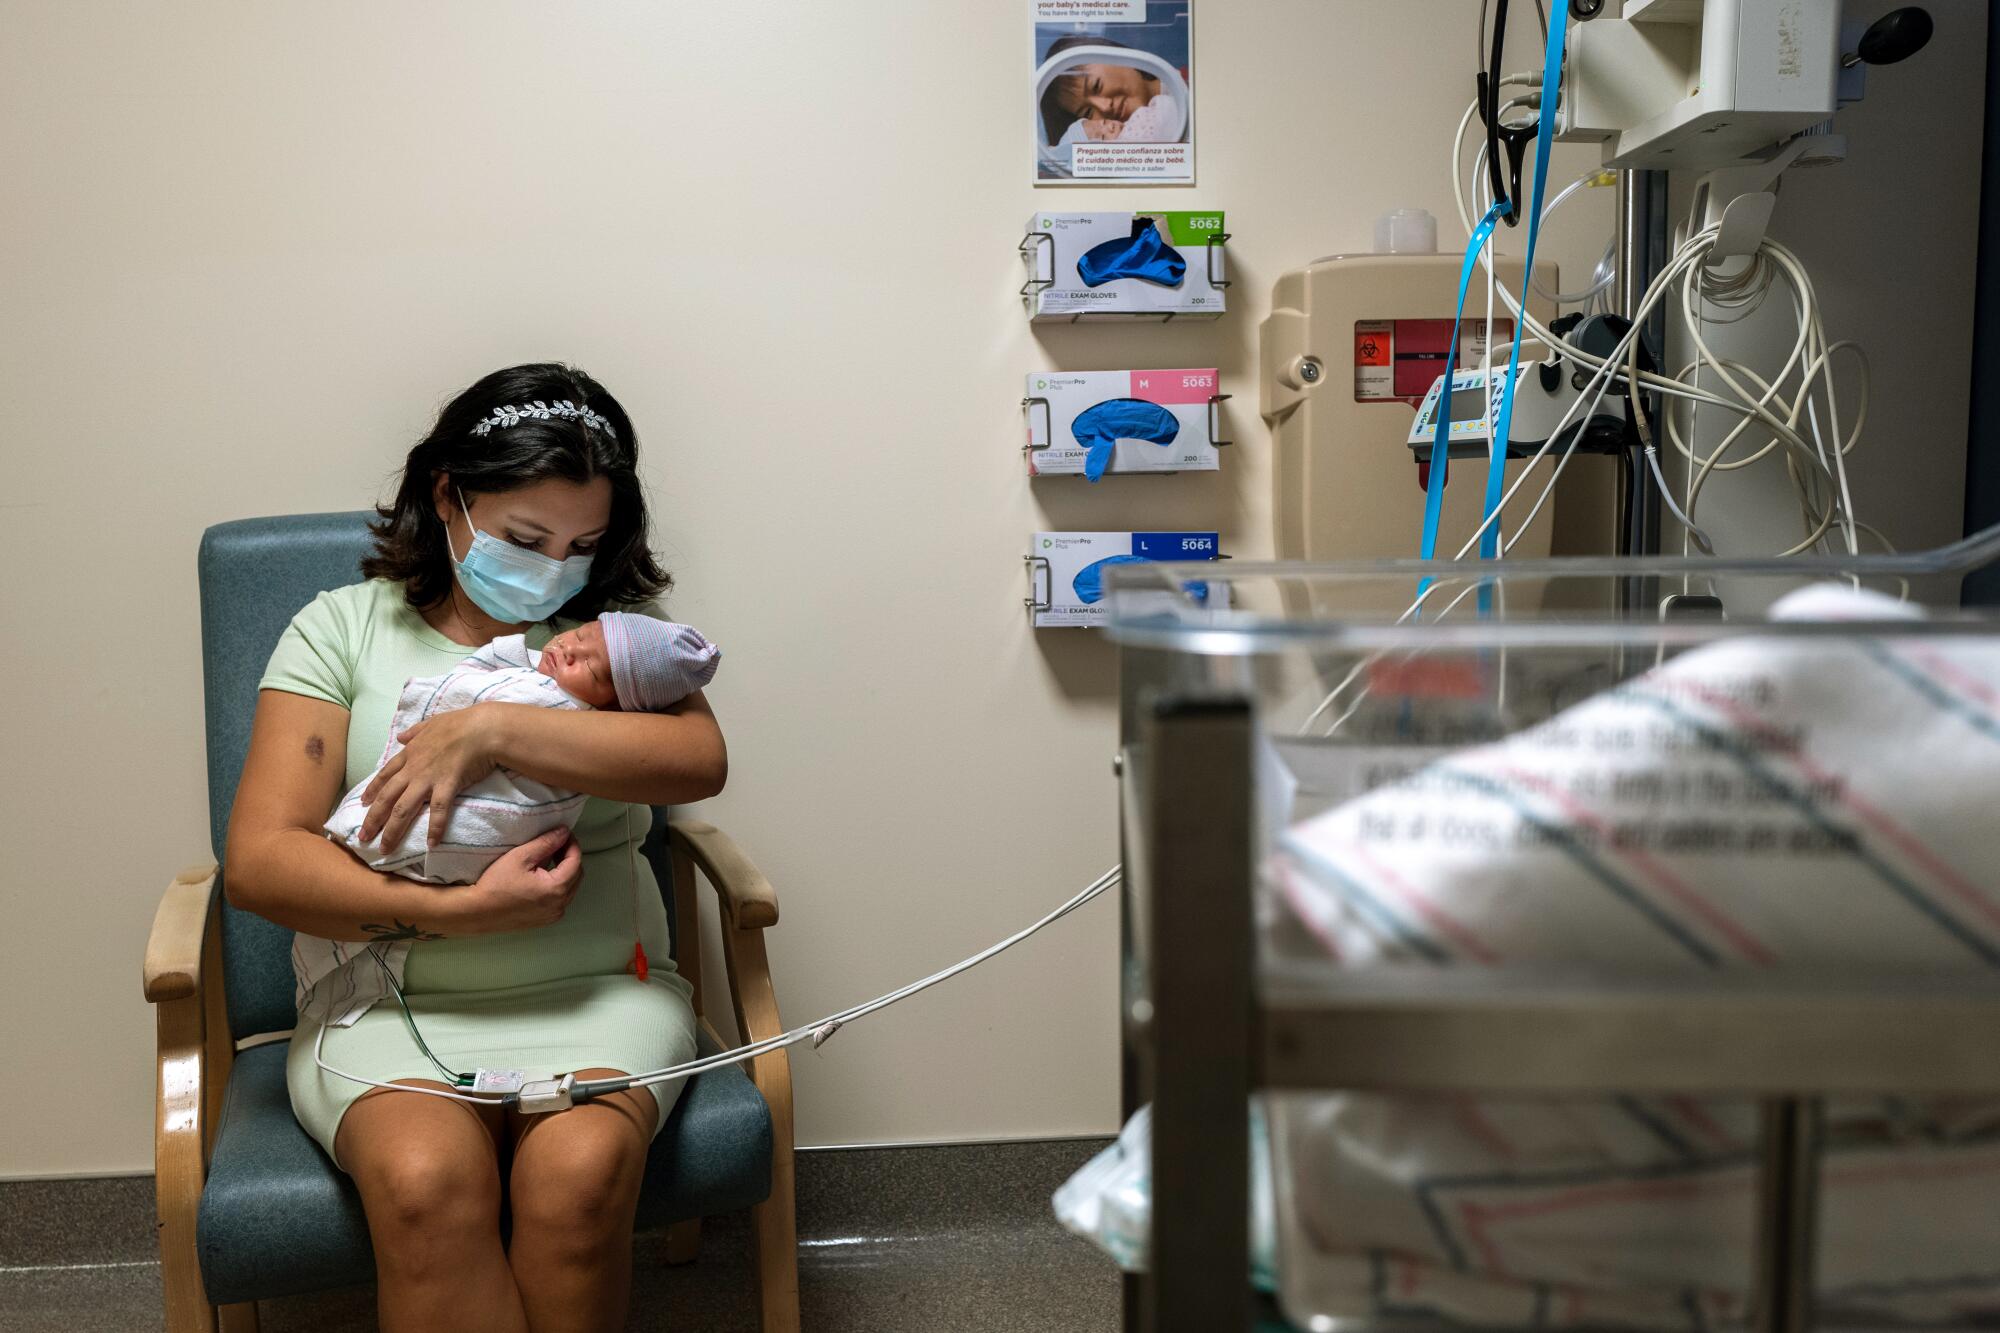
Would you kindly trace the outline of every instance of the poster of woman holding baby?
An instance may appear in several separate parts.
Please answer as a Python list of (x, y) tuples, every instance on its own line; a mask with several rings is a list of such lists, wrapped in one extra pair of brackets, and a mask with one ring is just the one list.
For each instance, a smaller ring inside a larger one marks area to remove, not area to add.
[(1190, 4), (1185, 0), (1034, 0), (1036, 183), (1192, 183), (1194, 179)]

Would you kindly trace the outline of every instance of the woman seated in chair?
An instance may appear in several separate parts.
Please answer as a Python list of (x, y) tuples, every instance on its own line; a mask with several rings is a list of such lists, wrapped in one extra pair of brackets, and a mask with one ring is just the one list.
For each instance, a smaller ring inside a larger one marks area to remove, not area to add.
[[(358, 1185), (375, 1249), (381, 1326), (387, 1331), (476, 1325), (497, 1330), (623, 1327), (629, 1295), (633, 1225), (646, 1156), (683, 1086), (679, 1079), (601, 1096), (565, 1110), (532, 1114), (472, 1101), (455, 1076), (487, 1068), (599, 1078), (675, 1065), (696, 1055), (691, 987), (672, 965), (664, 903), (644, 858), (632, 854), (657, 805), (697, 801), (721, 790), (727, 773), (723, 736), (700, 690), (662, 712), (570, 711), (488, 702), (437, 715), (404, 733), (403, 759), (375, 785), (361, 837), (391, 844), (427, 809), (432, 839), (446, 836), (453, 797), (498, 767), (591, 796), (573, 831), (556, 830), (501, 857), (473, 884), (442, 887), (372, 870), (321, 831), (336, 801), (383, 756), (390, 717), (407, 678), (438, 674), (495, 637), (524, 632), (530, 648), (610, 607), (660, 615), (649, 603), (672, 583), (651, 554), (633, 429), (625, 411), (595, 380), (567, 366), (535, 363), (492, 373), (452, 399), (407, 458), (394, 502), (380, 508), (363, 582), (321, 594), (292, 618), (261, 680), (250, 746), (228, 831), (229, 901), (298, 932), (298, 1023), (288, 1058), (289, 1098), (302, 1125)], [(404, 1014), (381, 954), (402, 943)], [(503, 1196), (512, 1234), (502, 1245)]]

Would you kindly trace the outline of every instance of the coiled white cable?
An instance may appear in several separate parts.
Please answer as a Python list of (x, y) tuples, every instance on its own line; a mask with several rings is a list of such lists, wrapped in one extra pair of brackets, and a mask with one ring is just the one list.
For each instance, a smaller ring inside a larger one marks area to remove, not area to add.
[[(1768, 410), (1726, 396), (1714, 394), (1674, 377), (1644, 372), (1639, 381), (1664, 395), (1712, 404), (1722, 409), (1756, 416), (1764, 427), (1798, 451), (1811, 453), (1811, 446), (1789, 425)], [(1762, 299), (1772, 280), (1770, 266), (1753, 263), (1744, 273), (1725, 277), (1703, 268), (1700, 277), (1706, 294), (1716, 303), (1742, 311), (1733, 318), (1745, 318)], [(1596, 368), (1600, 359), (1553, 332), (1523, 308), (1512, 292), (1501, 286), (1500, 298), (1525, 328), (1549, 347), (1574, 358), (1580, 365)], [(1463, 163), (1465, 135), (1478, 109), (1475, 101), (1462, 117), (1453, 141), (1450, 173), (1459, 219), (1468, 237), (1473, 229), (1473, 214), (1468, 211)], [(1502, 85), (1533, 86), (1540, 80), (1537, 74), (1517, 73), (1504, 76)], [(1476, 160), (1469, 166), (1475, 197), (1483, 199), (1482, 177)], [(1490, 248), (1482, 254), (1482, 262), (1491, 274)], [(1797, 266), (1792, 270), (1803, 276), (1803, 268), (1787, 250), (1783, 252)], [(1695, 232), (1676, 253), (1702, 233)], [(1783, 250), (1774, 240), (1765, 245)], [(1713, 319), (1709, 322), (1732, 322), (1727, 319)]]
[[(1674, 444), (1694, 462), (1686, 507), (1675, 503), (1653, 447), (1646, 450), (1647, 464), (1671, 512), (1696, 541), (1712, 554), (1713, 544), (1694, 522), (1694, 503), (1708, 470), (1720, 466), (1722, 454), (1754, 424), (1770, 431), (1770, 440), (1748, 463), (1783, 445), (1795, 474), (1802, 459), (1839, 486), (1840, 500), (1820, 514), (1817, 526), (1804, 482), (1799, 482), (1808, 526), (1807, 541), (1781, 554), (1796, 554), (1817, 542), (1838, 511), (1848, 524), (1850, 549), (1856, 527), (1843, 459), (1859, 440), (1860, 418), (1848, 439), (1838, 440), (1828, 451), (1819, 435), (1811, 391), (1815, 374), (1825, 378), (1830, 424), (1837, 409), (1829, 366), (1835, 351), (1854, 345), (1826, 343), (1809, 277), (1793, 253), (1775, 241), (1765, 242), (1772, 261), (1759, 258), (1739, 274), (1716, 275), (1704, 264), (1718, 231), (1713, 226), (1687, 235), (1661, 273), (1650, 283), (1630, 328), (1607, 357), (1596, 357), (1553, 333), (1527, 313), (1503, 285), (1498, 294), (1527, 330), (1594, 372), (1583, 391), (1454, 559), (1462, 559), (1491, 525), (1500, 522), (1510, 502), (1572, 419), (1593, 412), (1616, 379), (1650, 385), (1694, 405), (1710, 403), (1744, 417), (1705, 463), (1678, 439), (1670, 405), (1663, 424)], [(1780, 373), (1769, 382), (1750, 375), (1765, 392), (1753, 398), (1729, 372), (1741, 368), (1716, 357), (1698, 337), (1704, 296), (1746, 317), (1767, 294), (1776, 272), (1791, 281), (1800, 334)], [(1737, 396), (1733, 399), (1684, 382), (1684, 378), (1636, 372), (1633, 338), (1676, 281), (1681, 284), (1683, 312), (1695, 334), (1698, 355), (1690, 370), (1712, 365)], [(1581, 436), (1580, 430), (1563, 451), (1529, 514), (1502, 547), (1503, 556), (1531, 526), (1552, 494)], [(1453, 149), (1452, 180), (1461, 223), (1472, 233), (1459, 165), (1475, 105), (1462, 117)], [(1308, 716), (1302, 728), (1308, 730), (1380, 654), (1370, 654), (1357, 663)], [(1782, 418), (1769, 407), (1783, 381), (1806, 359), (1799, 392)], [(1490, 242), (1481, 252), (1491, 294), (1495, 288)], [(1814, 432), (1810, 443), (1797, 430), (1801, 404)], [(1434, 583), (1396, 622), (1407, 620), (1440, 585)], [(1598, 176), (1593, 170), (1570, 182), (1558, 199)], [(1337, 730), (1360, 703), (1356, 703), (1331, 724), (1328, 735)], [(1464, 597), (1463, 590), (1438, 613), (1446, 616)], [(1504, 83), (1531, 83), (1530, 75), (1509, 75)], [(1861, 418), (1866, 416), (1865, 360)]]

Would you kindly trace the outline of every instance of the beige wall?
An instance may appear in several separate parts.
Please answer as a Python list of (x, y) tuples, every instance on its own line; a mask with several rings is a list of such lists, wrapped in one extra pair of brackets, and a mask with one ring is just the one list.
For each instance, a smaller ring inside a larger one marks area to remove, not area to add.
[[(1027, 630), (1019, 555), (1036, 527), (1219, 526), (1229, 550), (1268, 554), (1268, 471), (1253, 379), (1256, 325), (1283, 268), (1366, 243), (1377, 211), (1416, 203), (1448, 218), (1444, 147), (1469, 90), (1471, 0), (1198, 0), (1196, 50), (1200, 185), (1192, 189), (1039, 191), (1027, 184), (1025, 3), (1013, 0), (531, 5), (523, 0), (155, 5), (9, 0), (0, 6), (0, 383), (6, 403), (0, 507), (19, 574), (0, 583), (24, 670), (0, 710), (15, 795), (5, 806), (7, 925), (0, 1066), (62, 1092), (57, 1101), (0, 1111), (0, 1177), (150, 1170), (152, 1017), (139, 996), (139, 958), (158, 893), (174, 869), (207, 854), (194, 550), (205, 525), (247, 515), (359, 508), (374, 499), (443, 398), (489, 369), (527, 359), (574, 360), (618, 392), (639, 425), (663, 548), (682, 585), (672, 607), (727, 649), (713, 698), (733, 751), (731, 787), (705, 810), (751, 850), (783, 896), (770, 951), (786, 1016), (801, 1022), (932, 972), (1029, 923), (1115, 860), (1113, 650), (1090, 633)], [(810, 1144), (1105, 1133), (1116, 1129), (1116, 911), (1108, 898), (976, 972), (795, 1054), (800, 1142)], [(1014, 298), (1020, 221), (1055, 205), (1224, 207), (1234, 233), (1235, 309), (1218, 325), (1030, 330)], [(1238, 408), (1222, 473), (1100, 485), (1022, 477), (1016, 401), (1028, 370), (1220, 363)], [(1603, 240), (1589, 210), (1567, 211), (1550, 244), (1572, 273)], [(1963, 267), (1926, 268), (1922, 305), (1964, 312)], [(1940, 255), (1967, 254), (1966, 208), (1932, 242)], [(1893, 94), (1945, 106), (1954, 94), (1913, 78)]]

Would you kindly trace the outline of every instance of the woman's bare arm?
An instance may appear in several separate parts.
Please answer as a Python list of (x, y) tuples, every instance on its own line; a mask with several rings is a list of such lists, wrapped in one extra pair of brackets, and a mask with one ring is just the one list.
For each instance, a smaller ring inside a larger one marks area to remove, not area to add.
[(435, 846), (457, 794), (499, 766), (551, 786), (612, 800), (652, 804), (682, 804), (719, 793), (727, 777), (727, 757), (719, 727), (703, 695), (698, 690), (664, 712), (574, 711), (511, 703), (485, 702), (435, 714), (398, 735), (405, 743), (382, 766), (360, 796), (369, 809), (360, 828), (361, 841), (397, 845), (427, 806), (431, 810), (430, 839)]
[(324, 835), (323, 822), (343, 794), (348, 710), (326, 701), (272, 689), (260, 689), (248, 753), (236, 793), (225, 850), (225, 890), (230, 904), (306, 934), (338, 941), (433, 939), (476, 933), (477, 886), (436, 886), (374, 871)]
[(727, 775), (727, 755), (720, 728), (703, 694), (698, 690), (663, 712), (573, 711), (503, 703), (476, 705), (490, 711), (490, 750), (495, 762), (537, 781), (607, 799), (658, 805), (682, 804), (711, 797), (723, 788)]

